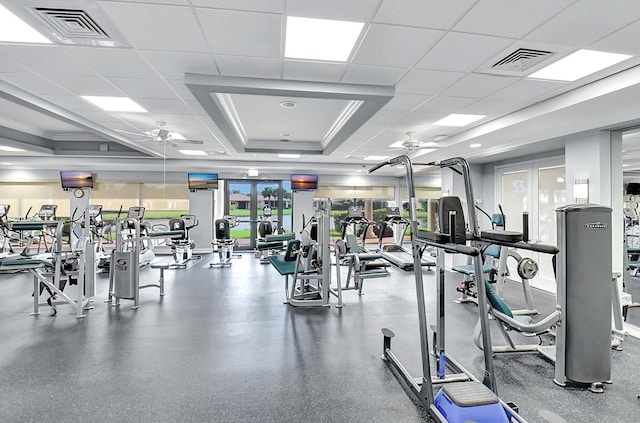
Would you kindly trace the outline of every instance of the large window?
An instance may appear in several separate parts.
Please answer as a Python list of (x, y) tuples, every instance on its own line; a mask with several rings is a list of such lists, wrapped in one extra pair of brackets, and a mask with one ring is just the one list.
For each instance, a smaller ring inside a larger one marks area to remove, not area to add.
[[(559, 207), (566, 204), (565, 169), (562, 159), (551, 159), (500, 167), (496, 168), (496, 198), (498, 203), (502, 205), (506, 218), (506, 230), (521, 231), (523, 227), (522, 218), (523, 211), (529, 213), (529, 236), (530, 240), (553, 245), (557, 245), (555, 211)], [(555, 293), (555, 279), (552, 263), (552, 257), (547, 254), (539, 254), (521, 250), (521, 254), (532, 258), (538, 262), (540, 268), (538, 275), (531, 283), (535, 286)], [(517, 271), (511, 263), (509, 272), (513, 275), (517, 275)]]
[[(124, 212), (130, 207), (141, 205), (146, 208), (145, 218), (168, 218), (186, 213), (188, 209), (188, 189), (185, 183), (156, 183), (105, 181), (97, 181), (91, 191), (91, 204), (101, 204), (106, 218), (115, 216), (121, 206)], [(5, 183), (0, 184), (2, 192), (2, 203), (10, 205), (9, 218), (24, 218), (29, 210), (29, 217), (34, 216), (43, 204), (57, 204), (57, 217), (62, 218), (70, 218), (70, 194), (62, 189), (59, 181), (51, 182)]]

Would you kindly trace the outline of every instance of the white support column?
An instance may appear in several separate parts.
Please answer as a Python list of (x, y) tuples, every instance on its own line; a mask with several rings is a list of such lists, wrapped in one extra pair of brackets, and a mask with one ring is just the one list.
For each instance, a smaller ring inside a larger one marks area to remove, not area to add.
[(70, 198), (70, 219), (78, 221), (78, 224), (72, 226), (72, 230), (70, 234), (70, 245), (75, 246), (77, 241), (82, 235), (82, 228), (80, 222), (85, 219), (80, 219), (90, 202), (91, 194), (91, 189), (87, 188), (77, 188), (69, 190)]
[[(303, 225), (314, 215), (314, 207), (313, 203), (314, 197), (314, 191), (294, 191), (292, 195), (293, 210), (292, 223), (292, 227), (294, 234), (298, 237), (303, 228)], [(304, 222), (302, 221), (304, 216)]]
[(573, 183), (575, 179), (588, 179), (589, 203), (604, 205), (612, 208), (612, 249), (613, 255), (612, 272), (623, 272), (623, 233), (621, 229), (623, 220), (623, 188), (622, 155), (622, 136), (620, 132), (602, 131), (590, 131), (582, 133), (574, 134), (565, 138), (565, 161), (567, 202), (573, 203)]
[(213, 238), (214, 220), (214, 194), (216, 190), (212, 191), (204, 190), (197, 190), (189, 193), (189, 214), (195, 215), (198, 220), (198, 226), (191, 230), (189, 234), (195, 245), (194, 252), (200, 254), (213, 252), (211, 243)]

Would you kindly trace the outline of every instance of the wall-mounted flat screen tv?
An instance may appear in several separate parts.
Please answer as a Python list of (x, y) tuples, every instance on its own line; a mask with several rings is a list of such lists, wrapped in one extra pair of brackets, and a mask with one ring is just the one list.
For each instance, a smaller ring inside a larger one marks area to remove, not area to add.
[(213, 190), (218, 188), (218, 173), (188, 173), (188, 188), (191, 190)]
[(61, 183), (63, 189), (88, 188), (93, 188), (93, 179), (91, 171), (60, 171)]
[(640, 183), (629, 182), (627, 188), (627, 195), (640, 195)]
[(318, 175), (304, 174), (292, 174), (290, 179), (292, 191), (311, 190), (318, 190)]

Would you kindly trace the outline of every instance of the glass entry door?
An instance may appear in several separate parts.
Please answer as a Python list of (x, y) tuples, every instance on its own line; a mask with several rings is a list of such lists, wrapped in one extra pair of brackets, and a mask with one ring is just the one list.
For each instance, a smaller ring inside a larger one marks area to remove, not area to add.
[[(231, 180), (227, 182), (225, 214), (237, 217), (238, 225), (231, 229), (231, 236), (238, 241), (237, 250), (253, 250), (256, 245), (258, 224), (264, 219), (271, 219), (273, 229), (282, 227), (289, 231), (291, 230), (291, 207), (290, 192), (287, 200), (281, 181), (243, 180)], [(264, 210), (266, 206), (270, 207), (272, 215), (268, 217), (264, 217)]]

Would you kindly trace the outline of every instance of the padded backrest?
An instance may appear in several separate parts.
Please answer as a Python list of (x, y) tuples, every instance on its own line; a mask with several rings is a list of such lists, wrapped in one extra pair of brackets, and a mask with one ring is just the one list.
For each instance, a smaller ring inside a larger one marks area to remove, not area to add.
[(346, 234), (345, 236), (345, 240), (347, 244), (348, 250), (349, 252), (357, 254), (364, 252), (360, 247), (357, 240), (356, 236), (353, 234)]
[(456, 213), (455, 234), (457, 244), (466, 244), (466, 228), (465, 217), (459, 197), (455, 196), (447, 196), (439, 198), (439, 205), (438, 209), (439, 213), (440, 232), (446, 234), (450, 233), (449, 226), (449, 213), (453, 211)]
[(184, 230), (185, 224), (184, 226), (184, 221), (181, 219), (170, 219), (169, 222), (169, 230), (172, 231), (180, 230)]
[(296, 254), (296, 252), (300, 249), (301, 241), (296, 239), (293, 239), (288, 242), (286, 251), (284, 256), (284, 260), (287, 261), (294, 261), (297, 259)]
[(491, 217), (491, 224), (497, 227), (505, 227), (504, 217), (502, 214), (498, 213), (494, 213)]
[(488, 281), (484, 279), (484, 282), (488, 299), (492, 307), (502, 313), (510, 317), (513, 317), (513, 314), (511, 310), (504, 300), (498, 295)]
[(264, 220), (260, 222), (258, 229), (259, 236), (262, 238), (273, 233), (273, 229), (272, 222), (265, 220)]
[[(181, 219), (170, 219), (169, 222), (169, 230), (172, 231), (179, 231), (177, 230), (184, 231), (185, 229), (185, 224), (183, 220)], [(178, 239), (184, 239), (185, 235), (183, 235), (183, 236)]]
[(501, 249), (500, 245), (492, 244), (487, 246), (484, 250), (484, 255), (486, 256), (490, 256), (494, 258), (499, 258), (500, 256)]
[(338, 257), (341, 257), (345, 255), (347, 251), (347, 247), (345, 241), (341, 239), (340, 239), (335, 242), (336, 253)]
[(215, 235), (216, 239), (231, 239), (230, 232), (230, 222), (226, 219), (217, 219), (215, 222)]

